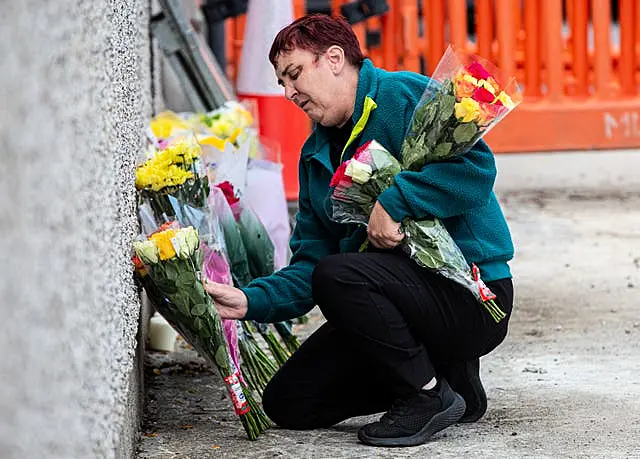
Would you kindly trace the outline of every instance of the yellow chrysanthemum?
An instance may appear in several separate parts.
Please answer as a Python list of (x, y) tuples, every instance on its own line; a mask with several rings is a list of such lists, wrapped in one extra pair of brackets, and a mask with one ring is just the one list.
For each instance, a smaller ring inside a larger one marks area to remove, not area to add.
[(167, 168), (164, 164), (160, 167), (156, 164), (150, 163), (139, 167), (136, 171), (136, 187), (139, 189), (151, 189), (157, 191), (169, 186), (175, 186), (183, 184), (189, 179), (193, 178), (193, 173), (184, 169), (174, 164), (170, 164)]
[(154, 242), (157, 247), (158, 247), (160, 259), (163, 260), (167, 260), (175, 257), (176, 255), (171, 239), (175, 236), (176, 230), (172, 229), (168, 229), (151, 235), (149, 239)]
[(195, 160), (201, 156), (201, 149), (198, 143), (194, 141), (183, 140), (179, 140), (169, 146), (164, 150), (160, 152), (159, 156), (164, 159), (168, 159), (172, 164), (183, 164), (187, 166), (191, 165)]
[(150, 189), (157, 191), (168, 186), (174, 186), (183, 184), (189, 179), (193, 177), (193, 173), (187, 169), (201, 154), (199, 143), (180, 140), (164, 150), (159, 151), (142, 165), (136, 169), (136, 187), (139, 189)]
[(470, 122), (475, 120), (478, 118), (480, 111), (480, 107), (478, 102), (469, 97), (461, 98), (461, 101), (455, 104), (455, 114), (458, 119), (463, 122)]

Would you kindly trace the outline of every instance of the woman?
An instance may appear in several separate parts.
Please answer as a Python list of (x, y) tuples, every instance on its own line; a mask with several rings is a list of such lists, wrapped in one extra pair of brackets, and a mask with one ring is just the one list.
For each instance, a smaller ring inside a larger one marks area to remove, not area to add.
[[(507, 225), (492, 189), (496, 173), (493, 155), (483, 141), (461, 158), (425, 166), (421, 172), (401, 172), (393, 186), (381, 194), (372, 212), (367, 230), (330, 221), (329, 182), (340, 161), (352, 157), (357, 147), (374, 138), (397, 157), (412, 114), (429, 79), (411, 72), (388, 72), (374, 67), (361, 53), (357, 39), (346, 21), (318, 14), (299, 19), (280, 32), (271, 47), (270, 58), (286, 97), (302, 109), (316, 125), (303, 147), (299, 164), (299, 211), (291, 245), (293, 253), (290, 265), (269, 277), (256, 280), (243, 289), (209, 283), (205, 284), (222, 317), (273, 322), (299, 317), (317, 304), (327, 320), (276, 374), (264, 392), (263, 403), (267, 415), (282, 428), (305, 429), (327, 427), (351, 417), (386, 411), (380, 421), (361, 427), (357, 437), (366, 444), (384, 446), (408, 446), (424, 443), (431, 435), (459, 421), (476, 421), (486, 410), (486, 396), (479, 378), (479, 357), (490, 352), (505, 338), (514, 295), (508, 263), (514, 250)], [(399, 224), (406, 216), (419, 219), (431, 215), (441, 219), (469, 262), (477, 265), (507, 318), (497, 324), (466, 288), (421, 268), (398, 248), (403, 239)], [(374, 248), (364, 253), (357, 252), (366, 237)]]

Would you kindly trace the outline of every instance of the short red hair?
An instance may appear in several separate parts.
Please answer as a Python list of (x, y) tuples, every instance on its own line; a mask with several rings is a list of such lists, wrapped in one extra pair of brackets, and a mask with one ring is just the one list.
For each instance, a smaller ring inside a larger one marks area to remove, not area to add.
[(343, 17), (336, 18), (323, 14), (312, 14), (301, 17), (280, 31), (275, 38), (269, 53), (269, 60), (275, 68), (279, 53), (286, 53), (298, 49), (309, 51), (315, 54), (322, 54), (333, 45), (340, 46), (344, 51), (346, 60), (352, 65), (358, 67), (362, 64), (364, 58), (357, 38), (351, 27)]

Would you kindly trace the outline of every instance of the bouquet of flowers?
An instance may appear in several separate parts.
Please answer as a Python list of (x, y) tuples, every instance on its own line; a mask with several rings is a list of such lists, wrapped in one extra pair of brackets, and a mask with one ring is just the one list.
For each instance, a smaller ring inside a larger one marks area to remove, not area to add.
[(398, 160), (376, 141), (371, 141), (359, 148), (353, 157), (340, 165), (334, 174), (330, 183), (332, 207), (332, 218), (341, 223), (355, 223), (364, 225), (368, 224), (369, 217), (379, 195), (394, 183), (394, 178), (402, 169)]
[(253, 441), (270, 426), (270, 422), (254, 399), (243, 381), (229, 350), (223, 329), (222, 322), (202, 284), (201, 269), (205, 255), (200, 243), (197, 231), (191, 227), (183, 228), (168, 227), (151, 235), (143, 241), (135, 241), (134, 246), (138, 276), (158, 310), (173, 327), (180, 332), (189, 343), (218, 370), (224, 380), (233, 403), (235, 411), (240, 418), (249, 438)]
[[(246, 205), (237, 194), (232, 184), (226, 181), (216, 185), (223, 193), (232, 211), (242, 243), (237, 241), (233, 244), (244, 246), (250, 277), (252, 279), (270, 275), (275, 271), (274, 258), (274, 246), (264, 226), (251, 207)], [(293, 334), (290, 324), (286, 323), (279, 324), (274, 327), (284, 341), (287, 348), (285, 350), (267, 325), (254, 323), (253, 325), (266, 341), (272, 354), (280, 366), (291, 356), (287, 350), (293, 352), (299, 348), (299, 342)], [(253, 331), (251, 327), (247, 330), (248, 334)], [(244, 287), (247, 283), (238, 285)], [(231, 229), (233, 234), (235, 230)]]
[(447, 159), (464, 154), (522, 101), (522, 91), (515, 78), (504, 75), (496, 66), (476, 55), (456, 50), (449, 46), (439, 63), (414, 111), (413, 117), (403, 142), (401, 155), (403, 170), (419, 170), (427, 163)]
[[(363, 145), (350, 160), (343, 163), (336, 171), (331, 181), (332, 193), (333, 219), (338, 222), (366, 224), (379, 194), (391, 185), (396, 174), (404, 170), (420, 171), (427, 163), (445, 160), (464, 154), (486, 133), (522, 101), (521, 91), (515, 80), (502, 78), (498, 69), (476, 56), (455, 51), (449, 47), (439, 64), (414, 112), (410, 126), (403, 142), (400, 161), (396, 160), (382, 145), (375, 141)], [(497, 322), (506, 317), (495, 302), (495, 296), (480, 279), (479, 269), (474, 265), (470, 266), (440, 220), (434, 217), (418, 221), (406, 218), (400, 226), (405, 235), (403, 247), (412, 259), (419, 264), (459, 283), (469, 289)]]
[(174, 207), (170, 200), (170, 196), (195, 208), (202, 208), (206, 206), (206, 199), (209, 192), (209, 185), (206, 176), (200, 168), (199, 159), (201, 155), (200, 145), (192, 138), (179, 137), (164, 149), (158, 150), (152, 148), (149, 154), (149, 158), (136, 168), (136, 187), (140, 194), (141, 199), (149, 203), (157, 220), (161, 223), (172, 220), (175, 215)]
[[(222, 182), (211, 188), (208, 200), (213, 213), (220, 223), (230, 263), (233, 282), (238, 287), (246, 286), (253, 278), (249, 264), (249, 257), (245, 248), (245, 237), (237, 220), (240, 212), (239, 204), (240, 198), (236, 196), (234, 188), (229, 182)], [(238, 339), (239, 349), (242, 359), (242, 369), (250, 387), (260, 393), (277, 370), (276, 364), (263, 352), (253, 335), (258, 327), (254, 327), (244, 321), (242, 324), (238, 324)], [(286, 352), (269, 330), (263, 327), (259, 329), (276, 362), (279, 367)]]

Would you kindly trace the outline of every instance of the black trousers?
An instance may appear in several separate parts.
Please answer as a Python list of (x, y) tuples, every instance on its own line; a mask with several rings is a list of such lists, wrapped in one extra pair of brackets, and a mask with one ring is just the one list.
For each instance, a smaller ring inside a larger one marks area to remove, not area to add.
[(513, 287), (510, 278), (486, 283), (497, 296), (496, 302), (508, 316), (497, 324), (473, 295), (462, 286), (422, 268), (398, 250), (333, 255), (321, 261), (313, 273), (313, 296), (328, 322), (309, 337), (269, 383), (263, 395), (263, 404), (266, 414), (280, 427), (292, 429), (310, 429), (330, 426), (349, 418), (388, 410), (395, 399), (414, 394), (450, 363), (471, 360), (487, 354), (505, 339), (513, 301)]

